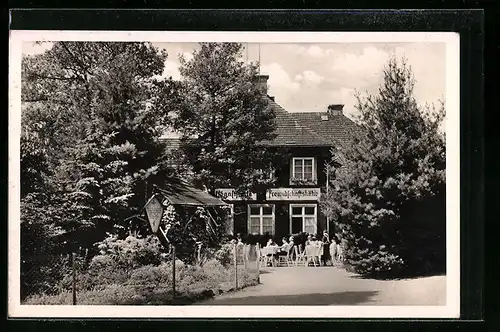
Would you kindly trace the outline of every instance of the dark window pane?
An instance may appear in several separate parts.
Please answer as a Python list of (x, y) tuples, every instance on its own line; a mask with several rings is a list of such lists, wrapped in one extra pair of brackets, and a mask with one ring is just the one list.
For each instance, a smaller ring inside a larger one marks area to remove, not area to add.
[(298, 215), (302, 214), (302, 207), (292, 207), (292, 215)]
[(272, 209), (273, 211), (272, 207), (263, 207), (263, 215), (272, 215)]
[(313, 160), (311, 159), (305, 159), (304, 162), (304, 166), (305, 168), (310, 167), (312, 170)]
[(297, 234), (298, 233), (302, 231), (302, 218), (300, 217), (292, 217), (292, 225), (291, 233)]
[(314, 215), (315, 211), (315, 208), (313, 207), (305, 207), (305, 214), (308, 215)]
[(250, 214), (253, 215), (260, 215), (260, 207), (250, 207)]

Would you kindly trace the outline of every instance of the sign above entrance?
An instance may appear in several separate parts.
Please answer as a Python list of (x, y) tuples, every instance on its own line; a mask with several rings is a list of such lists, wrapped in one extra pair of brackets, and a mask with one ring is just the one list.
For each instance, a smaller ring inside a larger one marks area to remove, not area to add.
[(221, 189), (215, 189), (214, 193), (216, 197), (222, 200), (232, 201), (251, 200), (256, 200), (258, 196), (254, 193), (249, 194), (250, 198), (243, 198), (242, 196), (238, 195), (235, 189), (229, 188), (223, 188), (225, 189), (219, 188)]
[(320, 196), (320, 188), (275, 188), (269, 189), (266, 193), (266, 200), (271, 201), (315, 201), (319, 200)]

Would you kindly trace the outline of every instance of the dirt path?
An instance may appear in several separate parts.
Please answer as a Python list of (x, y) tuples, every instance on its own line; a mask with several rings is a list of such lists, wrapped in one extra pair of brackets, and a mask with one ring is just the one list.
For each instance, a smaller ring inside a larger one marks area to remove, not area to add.
[(412, 279), (386, 281), (361, 278), (342, 269), (334, 267), (282, 267), (278, 268), (269, 268), (261, 270), (261, 285), (247, 288), (237, 292), (224, 294), (213, 299), (198, 303), (198, 305), (446, 305), (446, 276), (441, 276)]

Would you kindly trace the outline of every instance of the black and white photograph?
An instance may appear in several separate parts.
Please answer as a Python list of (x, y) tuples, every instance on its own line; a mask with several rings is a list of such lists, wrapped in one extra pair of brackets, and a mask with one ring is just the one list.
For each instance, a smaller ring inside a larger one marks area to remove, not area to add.
[(9, 315), (46, 317), (290, 317), (458, 317), (459, 294), (459, 97), (458, 36), (452, 33), (234, 33), (130, 32), (12, 31), (10, 49), (9, 178)]

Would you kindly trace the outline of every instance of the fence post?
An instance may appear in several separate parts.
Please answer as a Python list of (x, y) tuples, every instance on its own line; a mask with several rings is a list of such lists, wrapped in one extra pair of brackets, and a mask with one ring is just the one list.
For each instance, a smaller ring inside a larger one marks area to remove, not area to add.
[(238, 289), (238, 281), (237, 264), (237, 246), (235, 243), (234, 248), (234, 259), (235, 281), (235, 289)]
[(242, 254), (244, 262), (244, 267), (246, 271), (247, 269), (247, 264), (249, 257), (250, 245), (246, 244), (243, 248), (243, 252)]
[(175, 264), (176, 258), (175, 245), (172, 244), (172, 251), (171, 249), (172, 255), (172, 286), (173, 298), (177, 297), (176, 296), (176, 273)]
[(76, 290), (76, 269), (75, 258), (75, 254), (76, 253), (72, 252), (72, 293), (72, 299), (73, 305), (76, 305), (77, 303)]
[(257, 281), (259, 285), (260, 283), (260, 262), (261, 256), (260, 249), (260, 245), (257, 241), (256, 248), (256, 256), (257, 256), (256, 260), (257, 268)]
[(200, 242), (200, 245), (198, 245), (197, 251), (198, 249), (197, 256), (198, 263), (201, 267), (201, 251), (202, 245)]

